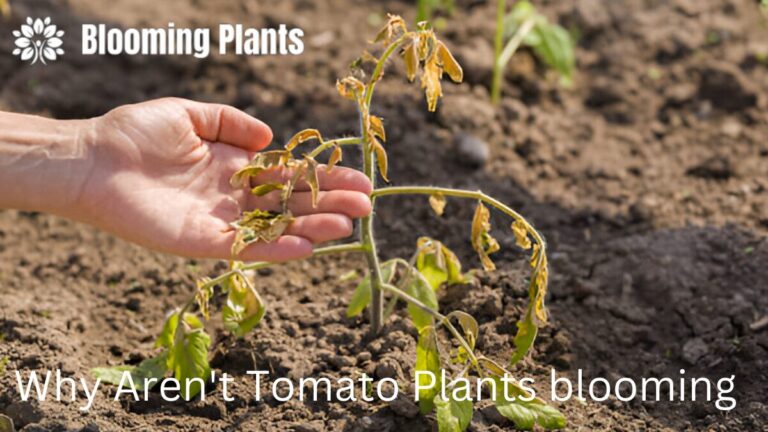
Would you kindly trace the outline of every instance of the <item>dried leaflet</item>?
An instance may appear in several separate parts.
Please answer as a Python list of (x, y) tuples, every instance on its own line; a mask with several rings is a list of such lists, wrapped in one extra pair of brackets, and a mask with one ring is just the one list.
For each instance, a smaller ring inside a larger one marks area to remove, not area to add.
[(500, 249), (499, 243), (491, 236), (489, 232), (491, 228), (490, 221), (490, 211), (479, 201), (473, 218), (472, 227), (471, 242), (474, 249), (477, 252), (485, 271), (492, 271), (497, 268), (489, 256)]
[(438, 216), (442, 216), (444, 212), (444, 209), (446, 205), (446, 200), (445, 196), (441, 193), (436, 193), (429, 196), (429, 203), (431, 207), (435, 212)]

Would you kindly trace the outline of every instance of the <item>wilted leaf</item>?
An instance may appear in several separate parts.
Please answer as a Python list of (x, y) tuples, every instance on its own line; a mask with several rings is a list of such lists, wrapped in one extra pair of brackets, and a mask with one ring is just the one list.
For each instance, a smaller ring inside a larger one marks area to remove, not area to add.
[(342, 97), (352, 100), (356, 100), (363, 94), (365, 85), (355, 77), (350, 76), (337, 81), (336, 86), (337, 90)]
[[(163, 328), (155, 343), (155, 348), (171, 348), (174, 343), (175, 334), (178, 326), (179, 318), (179, 313), (177, 311), (168, 315), (164, 323)], [(186, 312), (184, 320), (189, 327), (193, 329), (203, 328), (203, 323), (194, 315)]]
[(253, 285), (241, 274), (235, 273), (226, 281), (228, 292), (227, 300), (222, 310), (222, 317), (225, 328), (231, 332), (237, 337), (242, 337), (253, 329), (260, 321), (264, 315), (266, 309), (263, 301)]
[(444, 69), (453, 81), (457, 83), (463, 81), (463, 71), (461, 67), (444, 44), (440, 41), (437, 41), (437, 54)]
[[(411, 296), (422, 302), (426, 306), (434, 310), (438, 309), (438, 303), (436, 295), (429, 283), (415, 268), (411, 268), (408, 270), (415, 273), (411, 275), (410, 282), (406, 288), (406, 292)], [(413, 304), (409, 302), (407, 308), (415, 327), (420, 330), (433, 324), (433, 319), (432, 315)]]
[(90, 373), (94, 378), (99, 379), (103, 382), (115, 385), (120, 385), (125, 372), (129, 372), (136, 391), (144, 391), (146, 380), (154, 378), (159, 381), (152, 384), (154, 387), (165, 375), (167, 371), (168, 351), (164, 351), (157, 356), (144, 360), (137, 366), (130, 366), (126, 365), (111, 367), (93, 368)]
[(495, 392), (492, 396), (496, 407), (500, 414), (514, 422), (517, 428), (525, 430), (530, 430), (537, 424), (547, 429), (560, 429), (566, 427), (566, 421), (564, 416), (556, 409), (546, 404), (545, 402), (538, 398), (528, 401), (521, 400), (521, 398), (529, 399), (530, 395), (525, 394), (522, 390), (513, 385), (508, 386), (509, 394), (505, 395), (504, 384), (499, 377), (493, 377), (496, 382), (495, 388)]
[(430, 205), (435, 212), (438, 216), (442, 216), (444, 212), (444, 209), (446, 205), (446, 198), (442, 193), (438, 192), (430, 195), (429, 200)]
[(276, 167), (285, 166), (292, 160), (292, 154), (286, 150), (273, 150), (275, 151), (258, 152), (254, 157), (250, 163), (233, 174), (230, 180), (231, 186), (237, 188), (250, 186), (250, 178), (255, 176), (264, 171), (270, 168)]
[(434, 403), (436, 407), (436, 415), (439, 432), (463, 432), (468, 426), (472, 419), (473, 403), (471, 399), (459, 401), (451, 399), (447, 400), (443, 399), (441, 395), (437, 395), (434, 399)]
[(386, 137), (385, 130), (383, 124), (382, 119), (374, 115), (370, 115), (370, 125), (371, 131), (373, 136), (377, 136), (382, 141), (386, 141)]
[(516, 244), (520, 247), (527, 250), (531, 248), (531, 242), (528, 236), (528, 232), (525, 223), (517, 219), (511, 226), (514, 235), (516, 240)]
[(319, 131), (315, 129), (305, 129), (295, 134), (288, 142), (285, 146), (286, 150), (290, 151), (300, 144), (305, 142), (311, 139), (316, 139), (322, 143), (322, 137)]
[(474, 249), (478, 254), (484, 269), (489, 272), (496, 269), (495, 265), (489, 255), (499, 250), (500, 247), (497, 241), (491, 236), (489, 232), (491, 228), (490, 221), (490, 211), (479, 201), (473, 218), (472, 227), (471, 242)]
[(266, 183), (253, 187), (251, 190), (251, 194), (255, 196), (263, 196), (273, 191), (283, 189), (284, 185), (280, 183)]
[(537, 335), (538, 329), (536, 325), (531, 318), (530, 313), (526, 313), (523, 319), (517, 322), (518, 329), (514, 338), (515, 350), (510, 361), (510, 365), (513, 365), (523, 359), (532, 346)]
[(306, 170), (304, 174), (305, 179), (310, 186), (311, 192), (312, 204), (313, 208), (317, 206), (319, 191), (319, 182), (318, 178), (317, 169), (318, 163), (313, 159), (305, 155), (306, 166)]
[(404, 47), (403, 56), (406, 68), (406, 73), (407, 79), (412, 83), (418, 73), (419, 65), (418, 44), (418, 40), (419, 39), (415, 38)]
[(416, 349), (416, 356), (415, 371), (428, 371), (435, 375), (435, 385), (432, 387), (427, 387), (430, 382), (429, 377), (425, 376), (420, 376), (418, 382), (421, 387), (418, 394), (420, 409), (423, 414), (429, 413), (434, 407), (434, 399), (441, 389), (440, 357), (437, 345), (437, 339), (434, 326), (429, 326), (419, 331), (419, 337)]
[(405, 22), (401, 16), (389, 14), (388, 22), (385, 25), (379, 32), (374, 39), (373, 43), (381, 42), (385, 45), (387, 45), (391, 42), (393, 38), (399, 36), (400, 33), (407, 31)]
[(388, 172), (388, 161), (387, 154), (384, 148), (379, 141), (372, 137), (371, 145), (375, 155), (379, 172), (384, 180), (387, 182), (389, 182), (387, 174)]
[[(347, 309), (346, 316), (349, 317), (353, 317), (359, 315), (367, 306), (371, 300), (371, 288), (370, 275), (366, 275), (357, 286), (353, 294)], [(383, 263), (380, 268), (382, 278), (385, 283), (390, 283), (394, 275), (397, 262), (393, 260), (390, 260)]]
[(231, 224), (236, 230), (235, 240), (232, 247), (232, 255), (237, 256), (248, 245), (257, 241), (272, 242), (281, 236), (293, 220), (292, 216), (289, 212), (282, 214), (259, 210), (258, 209), (248, 212), (244, 212), (239, 220)]
[(425, 93), (429, 111), (433, 113), (436, 109), (438, 98), (442, 96), (441, 78), (442, 74), (442, 68), (438, 65), (437, 56), (433, 54), (425, 63), (423, 73), (421, 77), (421, 87), (425, 89)]
[(461, 264), (456, 255), (442, 243), (436, 240), (426, 237), (420, 237), (417, 242), (417, 249), (419, 252), (416, 258), (416, 266), (435, 291), (444, 283), (454, 284), (466, 282), (466, 278), (461, 271)]
[(206, 320), (210, 319), (209, 312), (209, 302), (214, 290), (213, 286), (208, 285), (212, 279), (205, 277), (196, 281), (197, 289), (195, 298), (201, 313)]
[(178, 329), (175, 342), (169, 353), (170, 366), (174, 373), (174, 377), (178, 380), (181, 385), (181, 392), (182, 396), (185, 400), (189, 400), (199, 394), (203, 387), (199, 382), (191, 382), (187, 386), (188, 380), (199, 378), (205, 381), (210, 377), (210, 368), (208, 360), (208, 350), (210, 346), (210, 337), (201, 329), (189, 330), (185, 329)]
[(343, 154), (341, 147), (337, 145), (332, 152), (327, 164), (326, 171), (329, 172), (342, 160)]

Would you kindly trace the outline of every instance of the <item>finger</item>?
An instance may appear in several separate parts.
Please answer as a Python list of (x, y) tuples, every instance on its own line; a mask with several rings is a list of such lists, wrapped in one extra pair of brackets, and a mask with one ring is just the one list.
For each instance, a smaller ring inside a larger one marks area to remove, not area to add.
[[(366, 216), (371, 213), (371, 202), (369, 196), (363, 193), (355, 191), (336, 190), (320, 192), (318, 196), (317, 206), (313, 206), (311, 192), (294, 192), (288, 201), (288, 208), (293, 214), (298, 216), (322, 213), (335, 213), (344, 215), (350, 218), (358, 218)], [(282, 207), (280, 200), (280, 190), (261, 197), (252, 197), (248, 204), (248, 208), (255, 208), (263, 210), (280, 211)]]
[[(353, 169), (342, 167), (334, 167), (329, 173), (326, 169), (326, 165), (319, 165), (317, 169), (319, 188), (324, 191), (339, 190), (357, 191), (367, 195), (371, 194), (372, 186), (370, 180), (361, 172)], [(271, 169), (263, 172), (252, 178), (252, 184), (277, 183), (285, 184), (292, 178), (293, 170), (285, 169)], [(295, 190), (300, 191), (305, 191), (310, 190), (309, 184), (302, 180), (296, 185)]]
[(305, 238), (309, 240), (313, 243), (319, 243), (349, 237), (353, 232), (353, 223), (351, 219), (343, 215), (326, 213), (307, 216), (298, 217), (294, 220), (286, 231), (286, 234), (293, 235)]
[(186, 100), (182, 100), (192, 121), (195, 126), (196, 132), (202, 139), (213, 142), (220, 142), (238, 147), (248, 151), (257, 151), (263, 149), (271, 142), (273, 135), (271, 129), (266, 124), (242, 111), (227, 105), (202, 103)]
[[(235, 258), (241, 261), (257, 261), (280, 262), (304, 258), (308, 257), (312, 255), (313, 249), (311, 241), (302, 237), (290, 235), (285, 235), (270, 243), (260, 242), (253, 243), (249, 245)], [(234, 231), (220, 237), (221, 238), (210, 247), (211, 255), (207, 258), (226, 259), (233, 259), (231, 252), (231, 246), (234, 241)]]

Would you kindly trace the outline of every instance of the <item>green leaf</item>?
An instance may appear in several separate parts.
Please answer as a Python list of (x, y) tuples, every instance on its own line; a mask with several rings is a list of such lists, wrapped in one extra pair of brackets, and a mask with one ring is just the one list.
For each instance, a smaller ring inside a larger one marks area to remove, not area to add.
[(430, 381), (428, 377), (424, 376), (420, 376), (418, 382), (421, 387), (418, 393), (420, 409), (423, 414), (429, 413), (434, 407), (434, 399), (440, 390), (440, 357), (437, 345), (437, 337), (433, 326), (424, 327), (420, 332), (416, 352), (416, 356), (415, 371), (427, 371), (435, 374), (435, 384), (432, 388), (427, 388)]
[(417, 250), (419, 250), (416, 261), (416, 266), (435, 291), (444, 283), (454, 284), (466, 282), (467, 278), (462, 274), (460, 261), (454, 253), (439, 241), (426, 237), (421, 237), (417, 242)]
[[(155, 348), (170, 348), (174, 345), (174, 340), (178, 324), (178, 310), (167, 317), (160, 335), (158, 337), (155, 342)], [(185, 321), (190, 328), (194, 329), (203, 328), (203, 323), (198, 317), (192, 314), (186, 313), (185, 316)]]
[[(424, 305), (436, 310), (438, 309), (438, 301), (434, 290), (423, 276), (417, 270), (413, 269), (409, 270), (413, 272), (410, 282), (406, 288), (406, 292), (413, 297), (421, 301)], [(420, 331), (424, 328), (433, 325), (433, 316), (419, 307), (409, 302), (407, 308), (415, 327)]]
[(468, 426), (472, 419), (473, 405), (472, 400), (457, 401), (452, 399), (446, 400), (441, 397), (441, 395), (437, 395), (434, 399), (434, 403), (436, 407), (436, 414), (439, 432), (463, 432)]
[(526, 397), (523, 391), (515, 386), (509, 386), (509, 395), (505, 395), (504, 384), (499, 377), (493, 377), (496, 382), (494, 394), (492, 396), (496, 407), (500, 414), (514, 422), (517, 428), (525, 430), (530, 430), (537, 424), (547, 429), (560, 429), (566, 427), (566, 421), (564, 416), (555, 408), (548, 405), (540, 399), (536, 398), (530, 401), (524, 401), (519, 398)]
[(546, 23), (545, 24), (537, 25), (534, 31), (540, 39), (539, 43), (533, 45), (534, 53), (544, 62), (550, 67), (557, 71), (566, 82), (566, 84), (570, 82), (575, 63), (574, 48), (574, 44), (569, 32), (559, 25)]
[(160, 380), (165, 377), (167, 371), (168, 351), (164, 351), (155, 357), (144, 360), (137, 366), (127, 366), (127, 365), (112, 367), (92, 368), (91, 375), (95, 378), (107, 383), (115, 385), (120, 385), (125, 372), (129, 372), (136, 391), (145, 391), (145, 380), (153, 378)]
[[(370, 275), (366, 275), (357, 286), (353, 294), (347, 309), (346, 316), (349, 318), (359, 315), (367, 306), (371, 300), (371, 288)], [(382, 264), (380, 267), (382, 278), (385, 283), (389, 283), (394, 275), (397, 262), (394, 260), (389, 260)]]
[(538, 328), (534, 321), (530, 312), (526, 312), (524, 318), (517, 323), (518, 330), (514, 338), (514, 341), (516, 349), (510, 361), (511, 366), (515, 364), (525, 357), (532, 346), (537, 335)]
[(228, 295), (226, 303), (222, 309), (222, 317), (225, 328), (231, 332), (239, 339), (252, 330), (261, 320), (265, 314), (266, 308), (263, 301), (253, 285), (240, 274), (236, 273), (231, 276), (227, 282), (227, 287)]
[(198, 381), (187, 385), (187, 381), (192, 379), (199, 378), (205, 381), (210, 377), (211, 370), (208, 361), (208, 352), (210, 344), (210, 337), (205, 333), (203, 329), (197, 329), (189, 331), (185, 329), (178, 333), (176, 342), (170, 352), (170, 365), (173, 370), (175, 378), (179, 381), (182, 391), (182, 396), (185, 400), (189, 400), (199, 394), (203, 387)]

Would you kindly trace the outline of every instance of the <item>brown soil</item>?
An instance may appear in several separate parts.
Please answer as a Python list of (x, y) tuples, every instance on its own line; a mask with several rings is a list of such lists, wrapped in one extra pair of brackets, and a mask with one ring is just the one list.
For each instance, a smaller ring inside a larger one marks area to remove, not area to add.
[[(442, 33), (466, 68), (466, 84), (447, 86), (438, 114), (428, 115), (417, 86), (405, 86), (402, 68), (395, 66), (380, 89), (378, 111), (387, 120), (392, 184), (437, 184), (485, 190), (524, 213), (546, 236), (551, 247), (552, 280), (549, 304), (553, 318), (519, 372), (546, 382), (550, 366), (572, 376), (581, 367), (587, 376), (676, 376), (683, 367), (688, 376), (736, 376), (737, 409), (724, 415), (710, 403), (564, 403), (571, 431), (704, 430), (757, 431), (768, 425), (768, 330), (752, 325), (768, 314), (768, 198), (767, 25), (754, 0), (537, 2), (549, 16), (579, 31), (578, 72), (573, 89), (564, 90), (542, 76), (542, 69), (526, 51), (516, 56), (507, 77), (506, 96), (498, 111), (489, 105), (487, 88), (493, 2), (464, 0)], [(0, 357), (11, 360), (0, 380), (0, 409), (25, 430), (423, 430), (435, 428), (433, 420), (416, 414), (409, 393), (394, 403), (253, 402), (246, 369), (269, 369), (282, 376), (354, 376), (362, 371), (377, 378), (394, 377), (408, 388), (416, 336), (402, 310), (391, 318), (381, 339), (368, 338), (366, 319), (345, 319), (344, 310), (353, 285), (339, 282), (339, 276), (363, 263), (351, 256), (291, 264), (260, 273), (257, 281), (271, 308), (256, 333), (239, 341), (216, 329), (213, 367), (236, 377), (235, 402), (212, 399), (190, 403), (151, 402), (136, 404), (111, 402), (107, 386), (91, 412), (82, 415), (74, 404), (20, 402), (12, 372), (60, 368), (67, 374), (85, 377), (92, 366), (138, 361), (152, 354), (152, 341), (167, 311), (187, 299), (196, 277), (221, 272), (222, 264), (185, 260), (145, 251), (87, 227), (46, 215), (0, 211)], [(204, 61), (125, 57), (80, 57), (71, 47), (63, 59), (45, 68), (21, 66), (13, 55), (9, 37), (0, 44), (0, 104), (9, 109), (67, 118), (98, 115), (117, 105), (169, 95), (234, 104), (271, 124), (278, 143), (303, 127), (318, 127), (326, 136), (355, 132), (353, 108), (336, 96), (333, 84), (389, 11), (413, 18), (412, 2), (309, 1), (255, 2), (140, 1), (40, 0), (14, 3), (15, 16), (0, 25), (0, 34), (9, 34), (25, 16), (50, 16), (77, 41), (81, 22), (107, 21), (126, 26), (165, 26), (171, 17), (178, 26), (216, 26), (220, 22), (239, 22), (257, 27), (286, 23), (306, 30), (307, 52), (299, 57), (252, 58), (214, 57)], [(525, 298), (523, 260), (508, 233), (497, 230), (504, 251), (498, 254), (499, 273), (481, 274), (474, 283), (444, 291), (440, 307), (470, 311), (481, 323), (480, 349), (505, 359), (512, 349), (511, 338)], [(422, 199), (392, 199), (376, 210), (383, 256), (409, 256), (419, 232), (442, 239), (469, 263), (477, 264), (467, 240), (471, 207), (451, 200), (444, 218), (435, 218)], [(492, 158), (481, 170), (471, 166), (453, 141), (464, 132), (489, 142)], [(512, 425), (481, 406), (475, 413), (472, 431), (510, 430)]]

